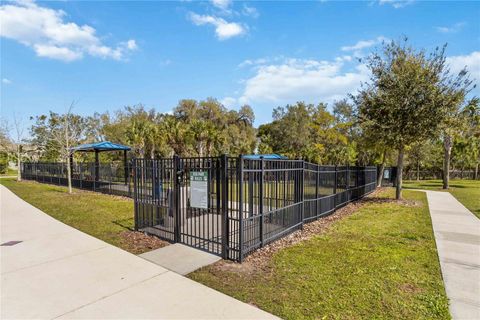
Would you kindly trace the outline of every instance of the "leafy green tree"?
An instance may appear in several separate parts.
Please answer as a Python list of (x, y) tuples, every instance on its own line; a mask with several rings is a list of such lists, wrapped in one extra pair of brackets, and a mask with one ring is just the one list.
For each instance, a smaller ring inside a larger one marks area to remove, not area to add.
[(384, 143), (398, 150), (397, 171), (396, 198), (401, 198), (404, 157), (406, 148), (414, 143), (428, 140), (436, 137), (449, 115), (452, 105), (448, 102), (455, 99), (446, 99), (444, 89), (448, 87), (449, 79), (445, 64), (445, 47), (435, 49), (429, 56), (424, 50), (418, 51), (409, 45), (406, 39), (399, 42), (394, 41), (383, 44), (381, 52), (374, 52), (366, 59), (365, 63), (371, 73), (370, 81), (363, 85), (358, 95), (354, 97), (358, 110), (359, 119), (383, 136)]

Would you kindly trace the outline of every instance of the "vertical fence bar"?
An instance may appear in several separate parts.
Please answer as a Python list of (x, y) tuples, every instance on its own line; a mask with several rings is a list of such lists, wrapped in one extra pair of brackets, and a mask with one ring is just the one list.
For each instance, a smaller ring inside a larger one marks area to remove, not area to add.
[(221, 197), (222, 201), (222, 218), (223, 216), (222, 223), (222, 258), (227, 259), (229, 255), (229, 234), (230, 234), (229, 230), (228, 203), (229, 205), (228, 196), (228, 157), (224, 154), (221, 158), (221, 163), (222, 173), (221, 182), (222, 186), (221, 189), (222, 193)]
[(347, 163), (346, 170), (346, 203), (348, 203), (349, 202), (351, 197), (350, 192), (350, 167)]
[(134, 164), (133, 169), (135, 170), (134, 175), (134, 225), (135, 223), (134, 227), (136, 231), (137, 230), (139, 229), (138, 216), (138, 176), (136, 159), (132, 159), (132, 160)]
[(305, 192), (304, 191), (305, 187), (304, 183), (305, 179), (305, 162), (306, 161), (302, 160), (302, 170), (300, 176), (300, 181), (298, 181), (299, 184), (298, 189), (299, 193), (300, 191), (300, 195), (299, 200), (301, 200), (302, 204), (300, 207), (301, 213), (300, 211), (301, 228), (303, 231), (304, 219), (304, 211), (305, 213), (304, 204), (305, 204), (304, 200), (304, 196)]
[(264, 210), (263, 208), (264, 188), (264, 160), (263, 156), (261, 157), (260, 158), (260, 164), (261, 168), (259, 184), (259, 205), (260, 225), (260, 229), (259, 227), (260, 233), (260, 242), (262, 248), (264, 245), (264, 218), (263, 214)]
[(334, 170), (335, 170), (334, 175), (334, 191), (333, 189), (334, 196), (334, 208), (338, 207), (337, 206), (337, 189), (338, 181), (337, 183), (338, 177), (338, 168), (336, 164)]
[(181, 210), (179, 206), (179, 189), (180, 191), (179, 182), (179, 163), (180, 159), (177, 155), (173, 155), (173, 172), (174, 176), (173, 183), (173, 201), (174, 223), (175, 226), (174, 231), (174, 242), (180, 242), (181, 223), (180, 214)]
[(244, 206), (243, 201), (243, 155), (240, 155), (238, 161), (238, 183), (237, 187), (238, 191), (239, 207), (239, 217), (238, 222), (239, 220), (239, 260), (240, 264), (242, 262), (244, 257), (243, 250), (243, 237), (244, 239), (243, 230), (243, 210)]

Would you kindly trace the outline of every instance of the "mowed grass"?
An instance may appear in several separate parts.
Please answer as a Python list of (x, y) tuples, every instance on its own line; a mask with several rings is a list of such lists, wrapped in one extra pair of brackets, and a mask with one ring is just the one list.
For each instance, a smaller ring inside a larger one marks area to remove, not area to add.
[(404, 188), (415, 189), (422, 189), (440, 191), (448, 191), (449, 192), (475, 215), (480, 218), (480, 180), (466, 180), (456, 179), (450, 181), (449, 188), (448, 190), (443, 190), (442, 188), (443, 184), (442, 180), (407, 181), (404, 182)]
[(16, 176), (18, 171), (14, 169), (8, 168), (7, 167), (7, 171), (4, 173), (0, 174), (0, 176)]
[(69, 194), (66, 187), (57, 186), (29, 181), (25, 181), (17, 182), (13, 179), (1, 179), (0, 184), (4, 185), (21, 198), (41, 210), (58, 220), (77, 229), (125, 250), (130, 250), (125, 240), (120, 234), (125, 231), (133, 228), (134, 224), (133, 200), (74, 189), (74, 194)]
[[(269, 262), (269, 268), (255, 269), (250, 272), (240, 272), (233, 268), (222, 268), (212, 265), (191, 273), (189, 277), (206, 285), (286, 319), (449, 319), (448, 302), (445, 294), (425, 193), (404, 190), (404, 197), (410, 201), (400, 203), (383, 199), (368, 202), (352, 215), (334, 223), (330, 229), (323, 234), (288, 248), (278, 251)], [(380, 198), (393, 197), (393, 189), (380, 194)]]

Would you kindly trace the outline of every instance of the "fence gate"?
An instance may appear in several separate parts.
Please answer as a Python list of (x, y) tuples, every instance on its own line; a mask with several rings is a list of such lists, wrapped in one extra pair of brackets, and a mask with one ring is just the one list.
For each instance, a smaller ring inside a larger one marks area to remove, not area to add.
[(135, 228), (173, 242), (179, 242), (214, 254), (221, 255), (225, 253), (221, 250), (226, 247), (223, 235), (226, 222), (226, 183), (227, 179), (226, 170), (227, 157), (183, 158), (175, 157), (168, 159), (149, 160), (139, 159), (134, 159), (135, 221)]
[(222, 194), (226, 187), (225, 162), (226, 157), (184, 158), (176, 158), (173, 159), (176, 163), (177, 179), (175, 186), (176, 192), (176, 241), (215, 254), (222, 255), (223, 230), (225, 225), (225, 202), (226, 198)]

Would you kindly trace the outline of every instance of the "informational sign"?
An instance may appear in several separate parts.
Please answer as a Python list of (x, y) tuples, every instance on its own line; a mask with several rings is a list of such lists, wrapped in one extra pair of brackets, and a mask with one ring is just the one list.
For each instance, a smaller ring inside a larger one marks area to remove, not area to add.
[(195, 208), (208, 209), (208, 171), (190, 171), (190, 206)]
[(389, 171), (388, 169), (384, 171), (384, 173), (383, 178), (386, 179), (390, 179), (390, 169)]

